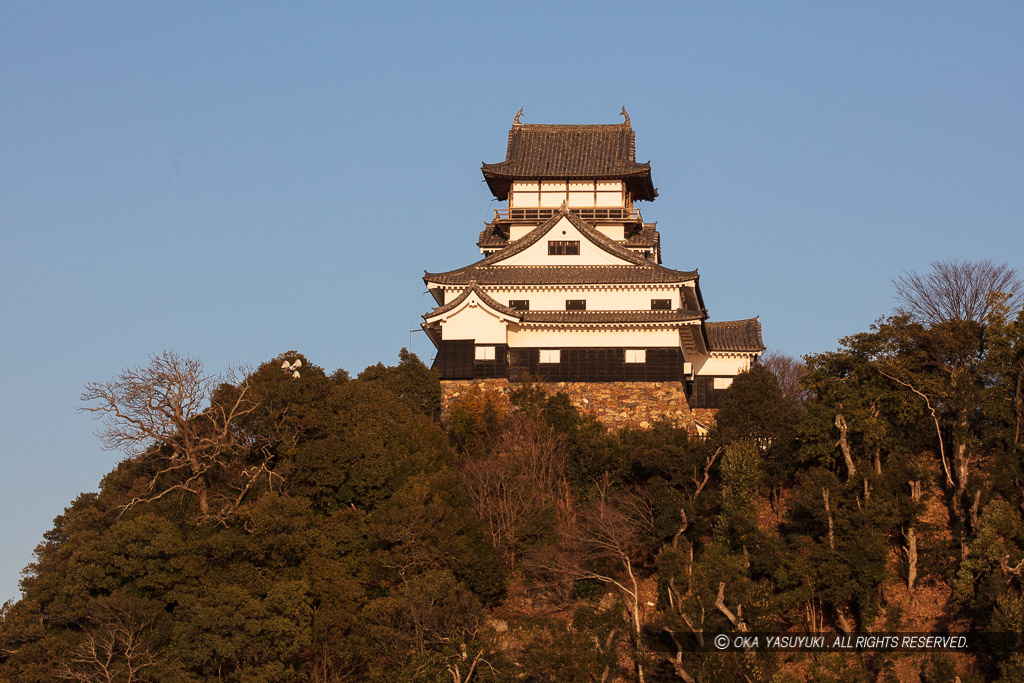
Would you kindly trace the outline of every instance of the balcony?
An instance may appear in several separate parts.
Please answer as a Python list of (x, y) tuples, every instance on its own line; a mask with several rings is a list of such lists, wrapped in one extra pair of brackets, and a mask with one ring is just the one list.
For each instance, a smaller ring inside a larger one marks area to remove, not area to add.
[[(635, 221), (642, 222), (642, 217), (640, 211), (633, 208), (570, 208), (571, 211), (586, 221), (604, 220), (625, 221), (631, 222)], [(560, 209), (556, 208), (513, 208), (494, 210), (494, 221), (543, 221), (555, 215)]]

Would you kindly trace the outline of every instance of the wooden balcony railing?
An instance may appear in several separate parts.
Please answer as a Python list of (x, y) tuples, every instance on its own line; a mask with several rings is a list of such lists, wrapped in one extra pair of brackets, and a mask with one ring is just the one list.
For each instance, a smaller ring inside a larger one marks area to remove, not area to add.
[[(585, 220), (606, 220), (643, 221), (640, 211), (632, 208), (572, 208), (571, 210)], [(511, 208), (494, 210), (495, 220), (536, 220), (541, 221), (549, 218), (560, 210), (556, 208)]]

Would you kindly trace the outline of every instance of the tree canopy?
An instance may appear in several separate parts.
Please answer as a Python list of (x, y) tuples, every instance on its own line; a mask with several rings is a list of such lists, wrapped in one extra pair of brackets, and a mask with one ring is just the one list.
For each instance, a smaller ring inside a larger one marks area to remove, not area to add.
[(850, 655), (715, 653), (707, 639), (718, 632), (879, 633), (898, 631), (1020, 634), (1024, 626), (1024, 318), (1009, 296), (991, 295), (984, 315), (926, 316), (900, 311), (802, 362), (780, 357), (736, 377), (723, 399), (713, 431), (702, 439), (671, 423), (613, 432), (542, 385), (521, 386), (509, 396), (476, 386), (450, 405), (442, 422), (440, 381), (419, 359), (403, 350), (395, 367), (378, 364), (352, 378), (342, 369), (329, 374), (299, 352), (289, 351), (244, 374), (208, 376), (197, 361), (167, 351), (107, 382), (87, 385), (85, 409), (103, 416), (100, 438), (129, 455), (102, 480), (98, 492), (81, 494), (53, 521), (22, 581), (23, 596), (0, 609), (0, 679), (21, 681), (223, 681), (810, 680), (893, 680), (911, 670), (929, 680), (1021, 679), (1024, 657), (976, 651), (959, 658), (872, 652)]

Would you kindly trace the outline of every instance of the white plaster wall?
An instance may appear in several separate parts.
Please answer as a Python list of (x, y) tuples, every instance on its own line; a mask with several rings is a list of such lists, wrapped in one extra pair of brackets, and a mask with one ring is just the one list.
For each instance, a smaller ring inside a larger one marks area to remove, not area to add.
[(566, 199), (566, 194), (564, 190), (560, 192), (541, 192), (540, 197), (540, 208), (559, 208)]
[(521, 289), (506, 288), (496, 289), (487, 288), (486, 293), (499, 302), (507, 305), (510, 300), (530, 300), (530, 310), (565, 310), (565, 299), (585, 299), (587, 303), (587, 310), (650, 310), (651, 299), (671, 299), (673, 308), (679, 308), (680, 298), (678, 287), (667, 287), (658, 289), (640, 290), (605, 289), (579, 287), (554, 290), (525, 291)]
[(596, 206), (601, 207), (625, 207), (626, 203), (623, 183), (620, 181), (597, 181), (597, 195)]
[(672, 328), (650, 329), (592, 328), (567, 330), (563, 329), (514, 327), (508, 329), (508, 344), (513, 347), (633, 347), (637, 348), (652, 347), (679, 347), (679, 335), (677, 330)]
[[(595, 227), (598, 231), (613, 240), (621, 241), (625, 239), (625, 229), (623, 224), (602, 224)], [(525, 236), (539, 225), (539, 223), (533, 223), (531, 224), (512, 224), (510, 227), (510, 241), (514, 241), (520, 239)]]
[(565, 200), (571, 208), (621, 208), (626, 206), (627, 200), (622, 181), (568, 181), (537, 181), (513, 181), (508, 202), (509, 208), (558, 208)]
[(510, 241), (515, 241), (525, 236), (540, 224), (514, 224), (510, 226), (509, 237)]
[(532, 182), (514, 181), (511, 186), (508, 201), (508, 208), (535, 208), (538, 206), (539, 196), (538, 198), (539, 185), (536, 181)]
[(750, 356), (733, 356), (725, 357), (713, 356), (709, 358), (696, 370), (698, 375), (734, 375), (750, 369)]
[(591, 208), (595, 206), (595, 198), (593, 188), (588, 191), (584, 191), (576, 192), (570, 191), (568, 198), (568, 206), (571, 208)]
[(442, 340), (456, 340), (475, 339), (477, 344), (506, 344), (506, 322), (493, 314), (488, 310), (472, 303), (466, 307), (461, 308), (446, 320), (442, 320)]
[(601, 233), (613, 240), (625, 240), (625, 232), (623, 224), (603, 224), (596, 227)]
[(539, 207), (539, 196), (536, 190), (531, 192), (522, 192), (509, 195), (508, 208), (535, 208)]
[[(593, 244), (578, 231), (564, 216), (543, 238), (523, 251), (496, 263), (503, 265), (518, 266), (561, 265), (577, 266), (590, 265), (631, 265), (628, 261), (612, 255)], [(580, 240), (580, 255), (549, 255), (547, 242), (551, 240)]]

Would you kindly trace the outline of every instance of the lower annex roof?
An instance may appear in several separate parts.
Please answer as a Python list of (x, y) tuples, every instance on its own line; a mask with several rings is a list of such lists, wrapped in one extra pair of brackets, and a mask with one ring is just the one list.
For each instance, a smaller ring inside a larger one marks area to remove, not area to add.
[(710, 351), (716, 351), (758, 352), (766, 350), (762, 338), (760, 320), (756, 317), (750, 319), (731, 321), (707, 322), (705, 325)]

